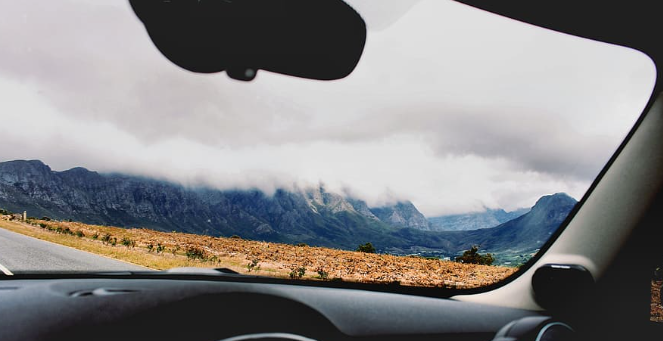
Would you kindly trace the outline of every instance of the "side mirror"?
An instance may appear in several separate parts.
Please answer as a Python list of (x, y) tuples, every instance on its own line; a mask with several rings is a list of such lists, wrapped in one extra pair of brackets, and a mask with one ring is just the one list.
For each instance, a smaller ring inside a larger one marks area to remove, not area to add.
[(207, 73), (226, 71), (230, 77), (241, 80), (252, 80), (259, 69), (299, 77), (322, 80), (342, 79), (354, 70), (362, 54), (366, 37), (366, 26), (360, 15), (342, 0), (129, 0), (132, 8), (145, 27), (152, 41), (165, 57), (177, 65), (192, 72)]
[(570, 264), (544, 264), (537, 269), (532, 278), (532, 285), (535, 300), (543, 307), (551, 311), (569, 309), (569, 307), (583, 299), (590, 297), (595, 287), (595, 283), (591, 274), (587, 269), (580, 265)]

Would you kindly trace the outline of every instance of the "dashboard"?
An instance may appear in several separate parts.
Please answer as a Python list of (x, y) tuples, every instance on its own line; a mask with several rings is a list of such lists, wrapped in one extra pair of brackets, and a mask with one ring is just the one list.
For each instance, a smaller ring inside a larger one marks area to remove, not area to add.
[(242, 283), (208, 280), (74, 278), (70, 279), (8, 280), (0, 283), (0, 308), (2, 340), (203, 340), (487, 340), (493, 339), (498, 331), (511, 322), (529, 318), (546, 319), (537, 312), (443, 299), (349, 289), (325, 288), (278, 284)]
[[(135, 278), (108, 275), (103, 278), (55, 278), (7, 279), (0, 282), (0, 340), (227, 340), (295, 340), (302, 341), (363, 340), (468, 340), (568, 340), (569, 328), (538, 311), (503, 307), (457, 300), (358, 290), (269, 283), (240, 283), (215, 279), (185, 278)], [(648, 311), (639, 307), (649, 299), (648, 266), (660, 238), (644, 224), (636, 230), (649, 207), (660, 208), (663, 201), (660, 195), (661, 105), (653, 106), (653, 97), (645, 111), (654, 108), (638, 133), (628, 138), (629, 147), (620, 147), (621, 159), (614, 158), (609, 164), (611, 171), (605, 171), (583, 204), (583, 208), (552, 247), (544, 253), (543, 260), (554, 262), (588, 260), (588, 268), (601, 275), (590, 312), (596, 316), (579, 316), (577, 320), (587, 319), (584, 333), (593, 334), (595, 325), (604, 329), (601, 335), (615, 339), (621, 336), (644, 340), (630, 333), (643, 332), (637, 318)], [(546, 10), (535, 10), (530, 17), (511, 15), (527, 22), (546, 22), (549, 28), (636, 48), (647, 53), (659, 66), (663, 53), (659, 41), (652, 32), (661, 32), (655, 10), (614, 8), (617, 15), (594, 16), (595, 7), (588, 3), (583, 11), (560, 7), (560, 16), (549, 10), (551, 18), (565, 18), (560, 21), (545, 21)], [(495, 298), (492, 302), (530, 304), (531, 279), (524, 274), (510, 284), (491, 292), (475, 295), (478, 299)], [(491, 10), (495, 2), (462, 0)], [(614, 25), (615, 19), (623, 17), (639, 25)], [(589, 21), (588, 17), (601, 20), (589, 30), (583, 30)], [(618, 37), (597, 36), (600, 27)], [(659, 226), (660, 219), (648, 218)], [(569, 259), (568, 254), (583, 256)], [(660, 93), (660, 83), (653, 95)], [(657, 195), (658, 204), (652, 204)]]

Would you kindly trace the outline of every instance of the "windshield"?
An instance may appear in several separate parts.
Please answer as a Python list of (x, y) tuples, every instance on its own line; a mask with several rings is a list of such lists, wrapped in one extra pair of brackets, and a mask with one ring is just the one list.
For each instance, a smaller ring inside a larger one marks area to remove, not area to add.
[[(50, 1), (24, 1), (5, 4), (0, 15), (0, 111), (4, 120), (0, 127), (0, 263), (4, 273), (127, 270), (160, 270), (178, 267), (227, 268), (237, 272), (290, 279), (390, 283), (414, 286), (468, 288), (484, 286), (505, 279), (537, 253), (573, 209), (634, 124), (650, 96), (656, 71), (650, 59), (637, 51), (545, 30), (448, 1), (348, 1), (368, 23), (365, 51), (352, 75), (337, 81), (313, 81), (261, 71), (250, 83), (232, 80), (223, 73), (205, 75), (188, 72), (172, 64), (160, 54), (126, 1)], [(85, 256), (72, 250), (42, 240), (86, 251)]]

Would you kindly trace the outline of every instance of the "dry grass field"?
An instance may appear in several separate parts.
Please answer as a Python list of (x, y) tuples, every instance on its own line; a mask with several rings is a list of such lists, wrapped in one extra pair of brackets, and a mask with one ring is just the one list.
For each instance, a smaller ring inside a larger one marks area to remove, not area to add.
[[(162, 232), (146, 229), (130, 229), (84, 224), (76, 222), (58, 222), (35, 220), (27, 222), (9, 221), (9, 216), (0, 216), (0, 227), (9, 230), (56, 243), (159, 270), (177, 267), (225, 267), (241, 273), (286, 278), (310, 280), (338, 280), (371, 283), (390, 283), (397, 282), (402, 285), (456, 288), (472, 288), (488, 285), (499, 281), (514, 273), (518, 269), (506, 267), (475, 265), (415, 257), (365, 253), (318, 247), (300, 246), (245, 240), (237, 238), (223, 238), (172, 232)], [(651, 321), (663, 322), (663, 308), (660, 303), (660, 290), (663, 281), (652, 281)]]
[(140, 228), (130, 229), (84, 224), (76, 222), (58, 222), (38, 220), (23, 222), (0, 220), (0, 227), (37, 238), (159, 270), (177, 267), (220, 267), (229, 268), (238, 272), (275, 277), (314, 280), (338, 280), (371, 283), (398, 283), (402, 285), (415, 286), (458, 288), (471, 288), (483, 286), (500, 281), (515, 272), (516, 268), (466, 264), (425, 258), (356, 252), (318, 247), (300, 246), (245, 240), (237, 238), (223, 238), (172, 232), (161, 232)]
[(652, 298), (651, 303), (651, 307), (650, 320), (656, 322), (663, 322), (663, 306), (661, 305), (660, 294), (661, 286), (663, 285), (663, 281), (651, 281), (651, 294)]

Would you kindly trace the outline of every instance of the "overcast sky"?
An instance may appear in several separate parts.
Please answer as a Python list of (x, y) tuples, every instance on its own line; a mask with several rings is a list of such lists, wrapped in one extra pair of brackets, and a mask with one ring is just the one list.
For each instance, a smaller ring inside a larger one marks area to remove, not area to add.
[(351, 0), (370, 26), (365, 51), (356, 71), (345, 79), (326, 83), (260, 72), (253, 82), (231, 81), (225, 74), (200, 75), (184, 71), (162, 57), (125, 1), (23, 0), (4, 3), (0, 15), (0, 160), (40, 159), (57, 171), (79, 166), (102, 172), (118, 172), (155, 177), (193, 186), (206, 185), (221, 189), (258, 188), (270, 193), (273, 189), (313, 186), (323, 182), (327, 189), (361, 198), (373, 206), (408, 198), (427, 216), (480, 210), (484, 207), (513, 209), (532, 206), (539, 196), (563, 191), (579, 199), (634, 123), (645, 104), (654, 81), (654, 66), (648, 58), (636, 51), (559, 34), (497, 17), (453, 2), (433, 0), (411, 1)]

